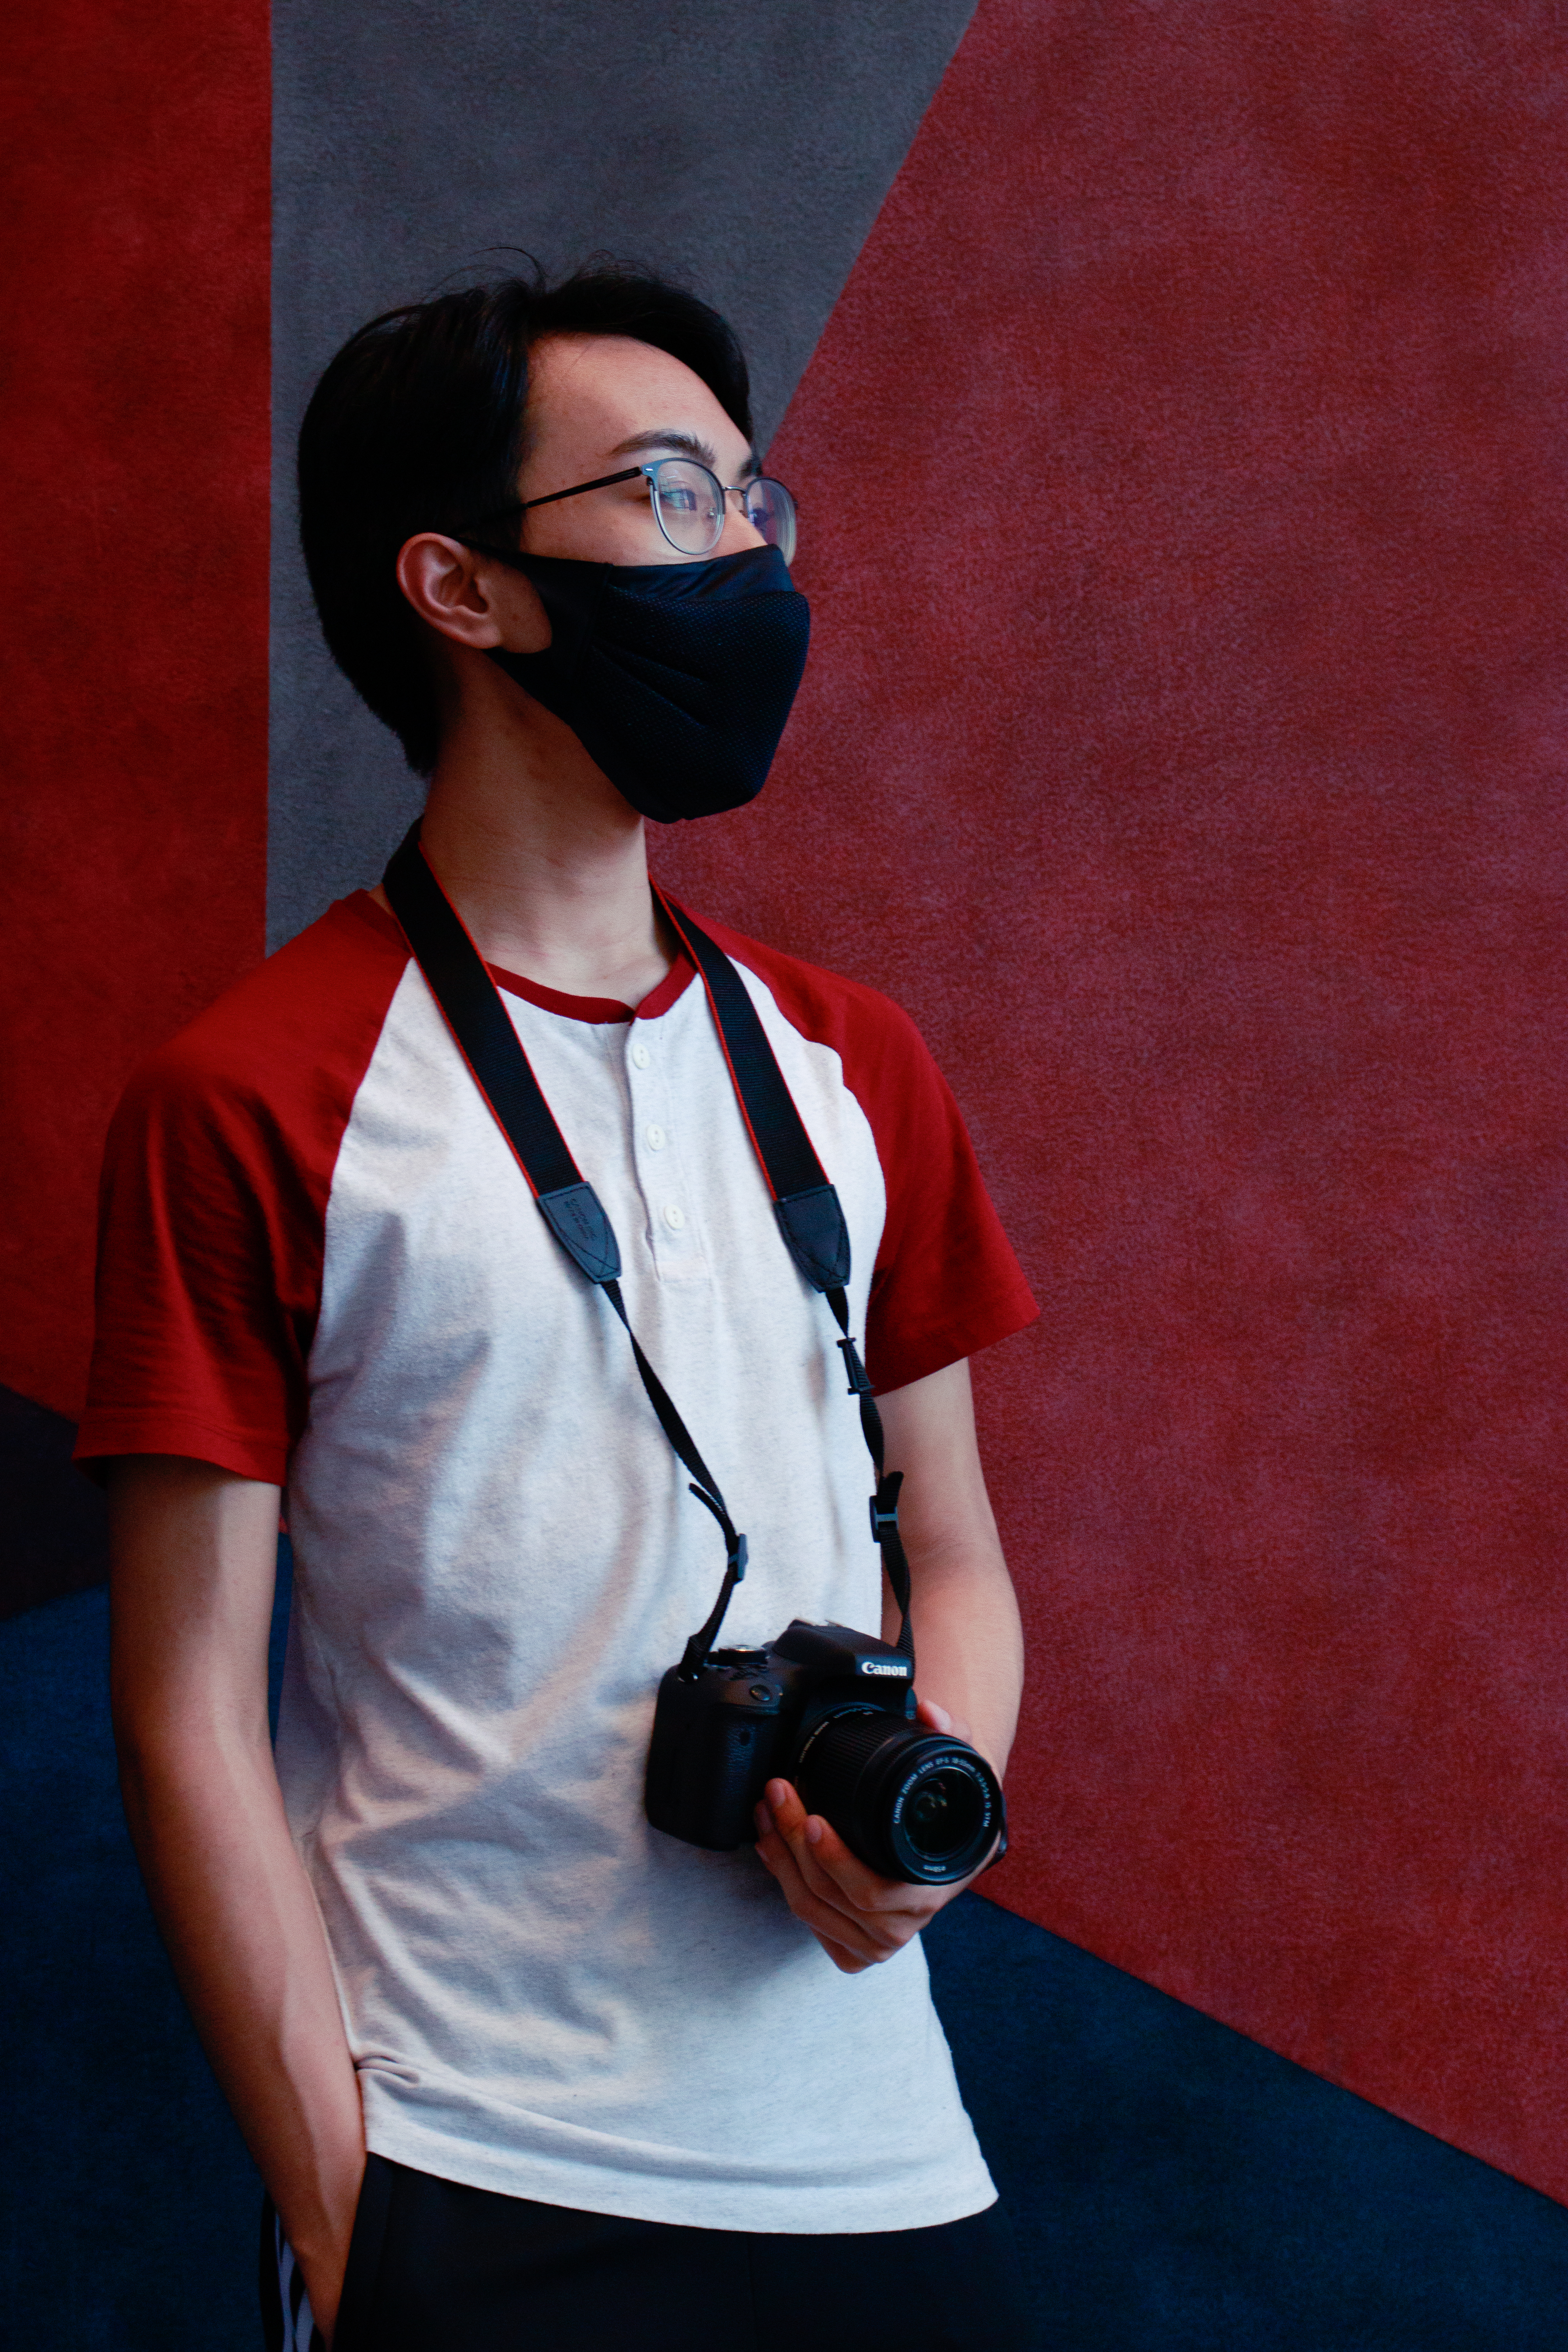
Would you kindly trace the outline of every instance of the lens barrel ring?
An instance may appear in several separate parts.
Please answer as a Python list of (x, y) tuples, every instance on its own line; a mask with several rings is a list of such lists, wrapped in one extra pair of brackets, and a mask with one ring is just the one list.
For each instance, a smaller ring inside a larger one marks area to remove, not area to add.
[(793, 1778), (806, 1809), (826, 1819), (856, 1854), (881, 1875), (913, 1884), (952, 1884), (980, 1869), (1005, 1824), (1001, 1788), (988, 1762), (970, 1744), (884, 1713), (858, 1707), (837, 1711), (816, 1724), (802, 1748)]

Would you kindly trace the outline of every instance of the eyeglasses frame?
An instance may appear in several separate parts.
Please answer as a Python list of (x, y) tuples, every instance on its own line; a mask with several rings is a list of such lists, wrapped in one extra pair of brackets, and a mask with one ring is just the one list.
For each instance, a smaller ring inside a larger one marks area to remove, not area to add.
[[(748, 490), (759, 483), (768, 482), (784, 493), (793, 514), (798, 514), (792, 492), (775, 478), (758, 472), (743, 483), (726, 486), (701, 460), (685, 456), (673, 457), (629, 467), (526, 501), (511, 501), (495, 512), (520, 514), (602, 488), (645, 477), (650, 484), (650, 499), (662, 537), (681, 555), (690, 555), (693, 551), (681, 548), (666, 528), (658, 508), (657, 474), (664, 465), (675, 463), (689, 466), (705, 474), (718, 490), (725, 509), (730, 496), (734, 495), (743, 499)], [(716, 545), (722, 532), (722, 522), (712, 544)]]

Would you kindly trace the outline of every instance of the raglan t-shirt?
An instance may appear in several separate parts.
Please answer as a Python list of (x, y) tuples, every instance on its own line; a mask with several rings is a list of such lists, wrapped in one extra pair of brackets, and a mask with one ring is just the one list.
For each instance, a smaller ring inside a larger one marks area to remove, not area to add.
[[(391, 917), (363, 892), (336, 905), (142, 1066), (116, 1116), (105, 1163), (97, 1346), (79, 1457), (163, 1452), (284, 1486), (296, 1575), (277, 1756), (289, 1822), (323, 1917), (373, 2151), (442, 2178), (547, 2202), (679, 2224), (774, 2231), (858, 2231), (931, 2226), (981, 2209), (994, 2195), (957, 2091), (918, 1942), (858, 1977), (837, 1971), (750, 1849), (710, 1853), (650, 1828), (642, 1807), (644, 1763), (658, 1683), (714, 1601), (723, 1547), (654, 1417), (614, 1311), (552, 1239)], [(630, 1322), (720, 1482), (751, 1552), (722, 1638), (761, 1646), (795, 1617), (879, 1628), (881, 1574), (866, 1513), (870, 1471), (826, 1302), (805, 1286), (782, 1242), (700, 978), (681, 961), (639, 1008), (563, 996), (498, 971), (503, 1001), (570, 1148), (616, 1229)], [(710, 926), (738, 966), (851, 1229), (853, 1310), (875, 1385), (898, 1388), (1019, 1329), (1037, 1311), (985, 1193), (959, 1112), (910, 1021), (877, 993)]]

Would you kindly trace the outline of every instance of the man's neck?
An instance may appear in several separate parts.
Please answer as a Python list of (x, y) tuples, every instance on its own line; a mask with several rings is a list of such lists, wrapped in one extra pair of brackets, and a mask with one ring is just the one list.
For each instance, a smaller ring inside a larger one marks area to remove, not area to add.
[(421, 835), (426, 856), (488, 962), (563, 993), (613, 999), (634, 1006), (658, 985), (673, 960), (649, 886), (643, 824), (560, 721), (542, 710), (529, 730), (489, 729), (463, 732), (445, 746), (431, 787)]

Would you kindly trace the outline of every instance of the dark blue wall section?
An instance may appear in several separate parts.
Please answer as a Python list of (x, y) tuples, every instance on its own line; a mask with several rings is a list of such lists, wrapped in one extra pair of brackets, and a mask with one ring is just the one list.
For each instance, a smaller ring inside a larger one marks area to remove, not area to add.
[[(989, 1903), (966, 1896), (928, 1932), (927, 1950), (965, 2093), (1016, 2225), (1038, 2301), (1046, 2352), (1542, 2352), (1568, 2344), (1568, 2211)], [(8, 2143), (0, 2288), (4, 2341), (33, 2352), (254, 2352), (257, 2179), (195, 2043), (152, 1922), (121, 1819), (106, 1702), (107, 1598), (98, 1590), (60, 1600), (0, 1625), (0, 2025)]]
[(1568, 2210), (999, 1907), (965, 1896), (942, 1916), (925, 1937), (938, 1998), (968, 2104), (1016, 2225), (1042, 2319), (1042, 2352), (1556, 2352), (1568, 2344)]
[(254, 2262), (258, 2184), (185, 2016), (147, 1905), (121, 1815), (106, 1702), (108, 1601), (101, 1589), (52, 1602), (0, 1628), (0, 1751), (5, 1755), (3, 1851), (4, 2074), (13, 2164), (5, 2189), (0, 2297), (14, 2343), (48, 2352), (202, 2352), (256, 2345)]
[[(0, 2342), (33, 2352), (253, 2352), (259, 2343), (254, 2281), (260, 2183), (197, 2043), (153, 1921), (121, 1812), (107, 1701), (108, 1593), (100, 1588), (59, 1600), (0, 1626), (0, 2056), (7, 2142), (0, 2214)], [(284, 1549), (271, 1643), (274, 1705), (287, 1619), (288, 1562)]]
[(101, 1494), (70, 1465), (77, 1426), (68, 1419), (0, 1386), (0, 1618), (99, 1582), (108, 1574), (106, 1511)]

